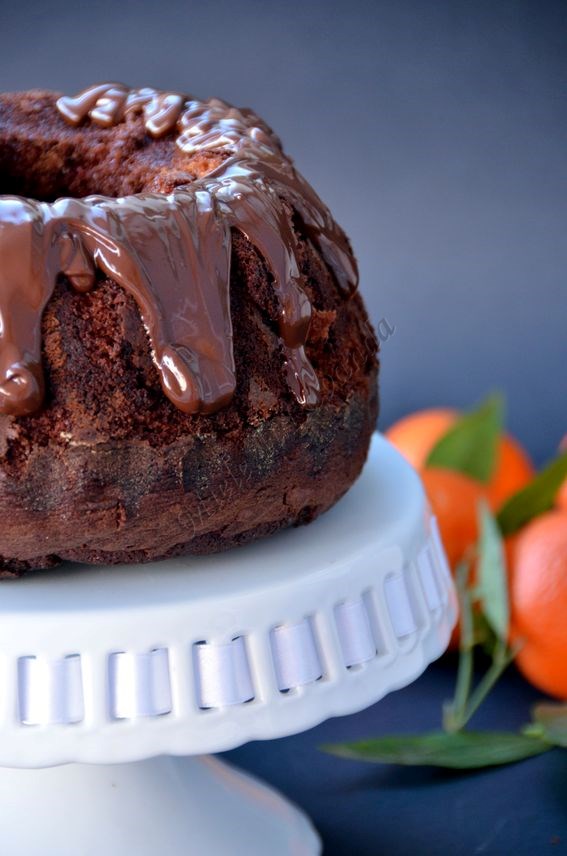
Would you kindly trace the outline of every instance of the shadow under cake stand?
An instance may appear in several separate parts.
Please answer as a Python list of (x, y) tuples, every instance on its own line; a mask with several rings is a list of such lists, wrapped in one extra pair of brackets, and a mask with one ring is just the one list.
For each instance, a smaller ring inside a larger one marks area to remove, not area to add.
[(320, 852), (319, 839), (305, 815), (270, 788), (208, 755), (235, 747), (247, 741), (280, 737), (306, 730), (327, 718), (357, 712), (412, 681), (446, 648), (456, 616), (454, 593), (435, 521), (430, 517), (419, 478), (384, 439), (376, 435), (363, 475), (338, 505), (314, 523), (224, 554), (113, 569), (69, 569), (0, 585), (0, 823), (2, 852), (14, 856), (139, 856), (203, 854), (210, 856), (301, 856)]

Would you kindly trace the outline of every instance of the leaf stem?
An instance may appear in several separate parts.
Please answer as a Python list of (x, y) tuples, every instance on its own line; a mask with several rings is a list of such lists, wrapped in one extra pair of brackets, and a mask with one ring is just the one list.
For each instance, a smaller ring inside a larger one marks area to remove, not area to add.
[(517, 652), (517, 648), (510, 648), (504, 644), (496, 649), (493, 661), (491, 665), (470, 696), (464, 710), (462, 720), (461, 728), (465, 726), (476, 712), (500, 677), (514, 659)]
[(467, 556), (459, 565), (456, 570), (456, 586), (460, 609), (460, 653), (454, 699), (445, 707), (443, 724), (446, 731), (453, 733), (462, 729), (464, 724), (463, 720), (472, 685), (474, 660), (473, 656), (474, 642), (473, 598), (468, 586), (469, 577), (471, 564)]

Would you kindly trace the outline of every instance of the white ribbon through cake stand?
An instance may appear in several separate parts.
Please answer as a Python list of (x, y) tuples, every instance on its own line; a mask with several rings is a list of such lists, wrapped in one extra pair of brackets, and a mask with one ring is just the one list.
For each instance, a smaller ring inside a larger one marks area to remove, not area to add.
[(430, 516), (418, 477), (382, 437), (375, 437), (363, 476), (335, 508), (307, 527), (289, 531), (244, 548), (213, 556), (110, 569), (73, 568), (0, 585), (0, 766), (0, 849), (11, 856), (140, 856), (202, 854), (209, 856), (300, 856), (319, 853), (319, 840), (306, 817), (276, 792), (206, 754), (228, 750), (250, 740), (269, 739), (300, 732), (327, 718), (359, 711), (415, 679), (446, 647), (457, 614), (452, 584), (435, 522)]

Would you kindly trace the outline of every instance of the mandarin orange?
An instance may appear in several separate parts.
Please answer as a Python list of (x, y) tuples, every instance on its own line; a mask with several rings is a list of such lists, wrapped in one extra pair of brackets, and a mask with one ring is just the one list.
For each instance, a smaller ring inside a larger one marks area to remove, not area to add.
[(519, 669), (538, 688), (561, 699), (567, 699), (567, 518), (567, 510), (553, 510), (543, 514), (532, 521), (514, 537), (511, 547), (511, 566), (509, 570), (511, 614), (511, 640), (523, 644), (516, 660)]
[(450, 566), (454, 570), (463, 557), (468, 548), (474, 545), (478, 536), (478, 506), (484, 495), (482, 487), (478, 482), (463, 474), (454, 471), (438, 468), (427, 468), (421, 472), (422, 481), (433, 512), (437, 519), (442, 539)]
[[(408, 461), (418, 470), (424, 469), (429, 454), (435, 445), (455, 423), (459, 417), (459, 411), (449, 408), (429, 408), (409, 415), (396, 422), (386, 431), (385, 435)], [(494, 473), (490, 481), (485, 487), (485, 496), (492, 510), (497, 511), (508, 498), (527, 484), (534, 476), (535, 470), (526, 452), (514, 438), (507, 434), (500, 439)]]
[[(433, 513), (437, 519), (442, 541), (453, 573), (469, 548), (474, 546), (478, 537), (478, 504), (484, 497), (482, 485), (469, 477), (458, 472), (439, 468), (426, 468), (420, 474)], [(457, 649), (459, 641), (459, 626), (457, 625), (451, 637), (450, 648)]]
[(395, 422), (385, 433), (386, 438), (390, 441), (414, 468), (419, 470), (424, 467), (429, 454), (440, 438), (452, 427), (459, 415), (457, 410), (449, 408), (430, 408), (425, 410), (417, 411)]
[(507, 500), (531, 481), (535, 475), (535, 468), (523, 447), (511, 436), (507, 434), (502, 437), (499, 444), (495, 469), (492, 477), (486, 488), (489, 505), (494, 512), (498, 511)]

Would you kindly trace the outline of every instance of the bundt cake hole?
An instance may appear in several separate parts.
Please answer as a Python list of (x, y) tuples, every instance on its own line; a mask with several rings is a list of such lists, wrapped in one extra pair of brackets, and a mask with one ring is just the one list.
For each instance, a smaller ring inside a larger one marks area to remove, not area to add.
[(53, 143), (49, 148), (29, 140), (25, 147), (0, 141), (0, 195), (14, 195), (50, 203), (61, 197), (80, 198), (91, 195), (115, 197), (140, 192), (152, 177), (147, 170), (138, 169), (133, 171), (127, 168), (126, 161), (122, 164), (118, 163), (115, 153), (103, 146), (96, 147), (96, 151), (68, 141)]

